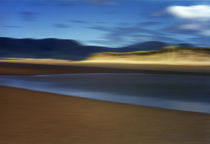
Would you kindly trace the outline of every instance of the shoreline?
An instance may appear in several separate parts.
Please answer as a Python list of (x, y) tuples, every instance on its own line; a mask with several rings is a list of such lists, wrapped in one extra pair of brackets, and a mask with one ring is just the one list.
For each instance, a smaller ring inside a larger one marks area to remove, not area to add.
[[(5, 144), (70, 144), (129, 144), (127, 143), (137, 144), (141, 143), (146, 144), (210, 144), (210, 115), (201, 113), (172, 110), (125, 104), (108, 102), (82, 98), (28, 90), (3, 86), (0, 86), (0, 117), (0, 143)], [(176, 68), (175, 66), (145, 65), (115, 64), (100, 64), (94, 63), (90, 64), (80, 63), (72, 63), (67, 65), (61, 64), (38, 63), (40, 64), (22, 63), (0, 62), (0, 75), (26, 75), (49, 74), (105, 73), (140, 73), (179, 74), (184, 74), (209, 75), (210, 67), (189, 67), (183, 66)]]
[[(69, 96), (73, 95), (73, 96), (82, 98), (93, 99), (104, 101), (129, 104), (133, 105), (157, 107), (158, 108), (172, 109), (184, 111), (191, 111), (210, 114), (210, 108), (208, 104), (210, 103), (210, 99), (208, 97), (209, 93), (207, 88), (210, 83), (204, 83), (210, 80), (207, 76), (164, 75), (156, 74), (124, 73), (98, 73), (80, 74), (60, 74), (24, 76), (15, 76), (13, 75), (1, 76), (0, 81), (0, 85), (42, 92), (48, 92), (53, 94), (57, 94)], [(202, 84), (204, 88), (200, 87)], [(199, 93), (203, 95), (198, 96)]]

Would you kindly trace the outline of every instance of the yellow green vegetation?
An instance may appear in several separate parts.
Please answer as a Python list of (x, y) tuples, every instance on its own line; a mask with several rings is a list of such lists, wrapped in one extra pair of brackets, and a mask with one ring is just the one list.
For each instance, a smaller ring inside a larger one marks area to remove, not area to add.
[(197, 47), (186, 48), (175, 46), (167, 46), (162, 49), (158, 50), (145, 51), (125, 52), (109, 52), (97, 53), (93, 55), (88, 58), (89, 61), (104, 61), (127, 62), (125, 61), (134, 62), (188, 62), (186, 63), (193, 62), (202, 62), (209, 63), (210, 65), (210, 48), (195, 48)]

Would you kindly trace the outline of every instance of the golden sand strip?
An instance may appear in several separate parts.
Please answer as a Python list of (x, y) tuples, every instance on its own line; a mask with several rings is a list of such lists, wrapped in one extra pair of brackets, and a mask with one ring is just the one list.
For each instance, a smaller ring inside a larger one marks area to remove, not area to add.
[(197, 113), (168, 110), (122, 104), (92, 100), (46, 93), (0, 86), (0, 144), (210, 144), (210, 115)]
[(189, 65), (182, 64), (184, 65), (159, 64), (153, 64), (137, 63), (139, 64), (131, 63), (117, 63), (111, 62), (113, 63), (107, 62), (77, 62), (50, 60), (45, 61), (45, 60), (10, 60), (0, 60), (0, 75), (24, 75), (47, 74), (53, 74), (76, 73), (147, 73), (170, 74), (193, 74), (206, 75), (210, 75), (210, 65)]

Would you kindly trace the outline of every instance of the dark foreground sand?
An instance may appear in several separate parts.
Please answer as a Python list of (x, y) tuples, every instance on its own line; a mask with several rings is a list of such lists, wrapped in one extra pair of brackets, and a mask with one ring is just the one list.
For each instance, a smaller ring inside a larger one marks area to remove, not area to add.
[(152, 108), (122, 104), (98, 101), (59, 95), (6, 87), (1, 86), (0, 89), (0, 144), (210, 144), (210, 115), (197, 113), (185, 112)]

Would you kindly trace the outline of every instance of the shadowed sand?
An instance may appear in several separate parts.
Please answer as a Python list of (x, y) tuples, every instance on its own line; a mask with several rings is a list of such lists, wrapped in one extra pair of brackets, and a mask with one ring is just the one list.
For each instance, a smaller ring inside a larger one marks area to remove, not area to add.
[(70, 144), (120, 144), (126, 144), (130, 143), (135, 144), (199, 144), (210, 144), (210, 115), (195, 113), (160, 109), (122, 104), (85, 99), (65, 96), (47, 93), (37, 92), (14, 88), (4, 87), (0, 87), (1, 96), (0, 97), (0, 113), (1, 117), (0, 122), (0, 143), (5, 144)]

